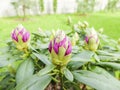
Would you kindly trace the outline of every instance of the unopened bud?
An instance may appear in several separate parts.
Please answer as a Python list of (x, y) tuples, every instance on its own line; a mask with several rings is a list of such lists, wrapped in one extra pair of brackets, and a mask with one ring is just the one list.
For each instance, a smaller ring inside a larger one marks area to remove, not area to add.
[(85, 26), (85, 28), (89, 26), (88, 22), (86, 21), (83, 22), (83, 23)]
[(79, 36), (77, 32), (73, 35), (72, 42), (72, 46), (75, 46), (78, 40), (79, 40)]
[(26, 30), (22, 25), (20, 25), (15, 29), (14, 29), (11, 35), (12, 39), (15, 43), (18, 49), (21, 50), (22, 50), (28, 47), (28, 45), (27, 44), (30, 38), (30, 33), (27, 31)]
[(104, 29), (102, 28), (101, 27), (98, 31), (99, 33), (103, 33)]
[(97, 33), (94, 29), (95, 28), (92, 28), (86, 32), (85, 43), (86, 47), (90, 50), (92, 51), (96, 51), (98, 47), (99, 43), (99, 41)]
[(52, 59), (53, 64), (57, 65), (62, 66), (66, 65), (69, 61), (71, 56), (72, 48), (71, 42), (70, 41), (63, 31), (59, 31), (61, 30), (57, 31), (54, 38), (50, 41), (49, 48), (49, 52), (51, 53)]
[(118, 40), (118, 44), (120, 45), (120, 37)]
[(70, 16), (68, 16), (67, 24), (70, 25), (72, 24), (72, 20)]

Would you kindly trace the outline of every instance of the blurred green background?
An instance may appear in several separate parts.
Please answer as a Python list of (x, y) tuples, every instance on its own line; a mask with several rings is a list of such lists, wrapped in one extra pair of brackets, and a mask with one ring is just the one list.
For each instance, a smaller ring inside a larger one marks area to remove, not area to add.
[[(66, 24), (68, 23), (67, 22), (68, 16), (70, 16), (72, 20), (72, 25), (76, 24), (79, 21), (87, 21), (90, 25), (90, 27), (94, 27), (97, 31), (98, 30), (101, 28), (105, 29), (104, 30), (103, 34), (104, 33), (111, 37), (112, 38), (116, 39), (120, 38), (120, 33), (119, 35), (120, 29), (120, 13), (119, 8), (116, 8), (116, 6), (119, 1), (120, 0), (107, 0), (109, 1), (104, 10), (100, 10), (96, 12), (94, 11), (95, 3), (96, 5), (95, 0), (76, 0), (76, 1), (78, 4), (77, 8), (77, 12), (75, 12), (71, 14), (58, 14), (56, 13), (58, 1), (60, 0), (53, 0), (53, 8), (54, 14), (49, 14), (31, 15), (27, 15), (25, 11), (26, 10), (31, 7), (31, 6), (35, 4), (30, 3), (30, 0), (18, 0), (17, 2), (13, 2), (11, 3), (14, 7), (16, 11), (16, 13), (20, 12), (17, 10), (20, 5), (22, 6), (23, 10), (23, 14), (22, 16), (17, 14), (16, 16), (10, 17), (1, 17), (0, 20), (0, 43), (1, 41), (0, 47), (4, 43), (9, 39), (11, 38), (11, 35), (10, 35), (13, 29), (14, 30), (17, 26), (19, 24), (23, 24), (24, 27), (32, 33), (33, 32), (37, 32), (39, 27), (40, 28), (43, 30), (55, 30), (59, 29), (66, 30), (70, 30), (73, 28)], [(44, 7), (44, 0), (39, 0), (39, 4), (41, 8), (40, 9), (41, 12), (44, 12), (45, 8)], [(24, 7), (25, 6), (27, 7)]]

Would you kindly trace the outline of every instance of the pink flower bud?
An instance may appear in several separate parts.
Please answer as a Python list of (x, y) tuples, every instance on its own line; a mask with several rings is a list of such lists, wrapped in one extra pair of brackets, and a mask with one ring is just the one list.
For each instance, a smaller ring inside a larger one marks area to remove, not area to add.
[[(72, 46), (70, 41), (63, 31), (57, 31), (54, 38), (50, 41), (49, 48), (48, 48), (50, 53), (51, 53), (53, 59), (55, 60), (52, 62), (58, 65), (63, 65), (67, 63), (69, 61), (68, 59), (68, 57), (66, 61), (65, 58), (69, 56), (70, 57), (72, 50)], [(56, 61), (57, 60), (59, 61)]]
[(19, 25), (16, 29), (15, 28), (11, 34), (11, 37), (14, 42), (16, 45), (16, 46), (18, 49), (23, 51), (27, 49), (28, 47), (28, 41), (30, 38), (30, 33), (21, 25)]
[(23, 42), (27, 42), (28, 41), (30, 37), (30, 33), (27, 31), (26, 30), (22, 25), (20, 25), (14, 30), (13, 31), (11, 35), (12, 39), (17, 42), (19, 42), (21, 40)]
[(94, 29), (94, 28), (91, 29), (86, 32), (85, 40), (86, 46), (89, 50), (96, 51), (98, 47), (99, 43), (99, 41), (97, 33)]
[(53, 48), (57, 55), (59, 52), (59, 48), (63, 46), (66, 50), (65, 56), (66, 55), (67, 55), (71, 53), (72, 51), (72, 46), (70, 41), (67, 36), (66, 37), (63, 31), (58, 31), (55, 37), (51, 42), (50, 40), (49, 48), (49, 52), (51, 52), (52, 48)]

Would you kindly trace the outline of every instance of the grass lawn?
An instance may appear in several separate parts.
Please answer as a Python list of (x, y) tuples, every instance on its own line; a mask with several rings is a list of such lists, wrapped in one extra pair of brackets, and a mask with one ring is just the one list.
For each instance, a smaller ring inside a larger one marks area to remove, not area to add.
[(104, 33), (115, 39), (118, 39), (120, 34), (119, 35), (120, 29), (120, 13), (93, 13), (91, 14), (86, 15), (88, 16), (83, 16), (76, 14), (70, 14), (54, 15), (50, 15), (34, 16), (28, 16), (26, 21), (23, 21), (17, 17), (10, 17), (4, 18), (0, 18), (0, 42), (3, 42), (4, 44), (4, 41), (10, 38), (10, 34), (13, 29), (19, 24), (23, 24), (23, 26), (31, 32), (37, 32), (38, 28), (39, 27), (43, 29), (44, 30), (53, 30), (53, 29), (55, 30), (59, 28), (60, 29), (66, 30), (70, 30), (71, 28), (67, 25), (66, 21), (67, 23), (67, 17), (70, 16), (71, 16), (73, 23), (74, 24), (78, 22), (79, 21), (88, 21), (91, 27), (93, 26), (98, 30), (100, 28), (104, 28)]

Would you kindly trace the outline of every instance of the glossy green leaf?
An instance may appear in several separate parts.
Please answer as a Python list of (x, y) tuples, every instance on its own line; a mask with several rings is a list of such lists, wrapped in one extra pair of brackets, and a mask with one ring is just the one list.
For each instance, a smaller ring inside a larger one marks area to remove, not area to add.
[(94, 54), (94, 57), (97, 62), (100, 62), (100, 60), (97, 54)]
[(49, 65), (44, 68), (37, 73), (40, 75), (44, 75), (52, 71), (55, 67), (52, 63), (51, 65)]
[[(118, 81), (108, 73), (107, 74), (106, 76), (104, 73), (102, 73), (102, 71), (98, 73), (85, 70), (81, 70), (77, 72), (73, 72), (74, 76), (74, 78), (80, 82), (81, 82), (89, 86), (90, 86), (95, 89), (100, 90), (119, 90), (120, 89), (120, 85), (119, 81)], [(108, 74), (110, 76), (107, 77)]]
[(107, 67), (111, 67), (111, 68), (120, 70), (120, 64), (119, 63), (109, 62), (100, 62), (96, 64), (98, 65)]
[(86, 62), (75, 61), (71, 61), (68, 63), (68, 67), (69, 67), (74, 70), (77, 69), (86, 63)]
[(94, 53), (90, 51), (86, 51), (88, 50), (81, 52), (73, 56), (71, 61), (77, 61), (86, 62), (90, 61), (90, 60)]
[(12, 57), (8, 54), (3, 54), (5, 55), (1, 55), (0, 58), (0, 67), (3, 67), (8, 65), (14, 62), (16, 60), (12, 58), (13, 59), (9, 58)]
[(80, 47), (76, 45), (77, 46), (73, 46), (72, 49), (72, 53), (77, 53), (78, 52)]
[(36, 53), (33, 53), (36, 57), (40, 59), (40, 62), (41, 60), (44, 64), (49, 65), (52, 63), (48, 60), (48, 57), (44, 55), (39, 53), (40, 54)]
[[(47, 74), (45, 75), (40, 76), (36, 74), (23, 81), (19, 84), (16, 86), (16, 90), (27, 90), (31, 89), (29, 90), (44, 90), (45, 88), (51, 80), (53, 78), (51, 76)], [(33, 89), (33, 87), (38, 88), (40, 89)], [(42, 85), (39, 85), (40, 84)], [(40, 87), (39, 88), (39, 86), (40, 86)], [(28, 89), (28, 88), (29, 88), (29, 89)]]
[(44, 43), (46, 44), (40, 44), (40, 49), (47, 49), (49, 45), (49, 43)]
[(22, 62), (18, 68), (16, 74), (16, 80), (17, 84), (21, 83), (23, 80), (32, 76), (34, 71), (34, 66), (32, 60), (26, 60)]
[(97, 52), (98, 54), (98, 58), (99, 56), (100, 60), (107, 60), (112, 61), (120, 59), (120, 55), (119, 54), (120, 52), (116, 52), (110, 51), (112, 52), (105, 50), (98, 50)]
[(28, 90), (45, 90), (46, 86), (47, 87), (51, 80), (51, 77), (48, 76), (48, 77), (41, 78), (43, 79), (38, 81), (28, 88)]
[(98, 67), (95, 67), (91, 69), (92, 71), (98, 74), (104, 75), (108, 80), (109, 78), (109, 83), (110, 81), (112, 85), (113, 83), (113, 87), (116, 86), (114, 87), (119, 87), (120, 89), (120, 81), (113, 77), (112, 75), (102, 68)]
[(101, 55), (105, 55), (112, 56), (112, 53), (108, 53), (110, 52), (103, 50), (105, 51), (101, 50), (97, 50), (97, 53)]
[(67, 79), (72, 82), (73, 80), (73, 75), (66, 67), (64, 70), (64, 74)]
[(88, 50), (84, 51), (74, 55), (71, 59), (71, 60), (68, 64), (69, 67), (73, 69), (76, 69), (80, 67), (91, 60), (91, 56), (92, 57), (94, 53), (90, 51), (86, 51)]

